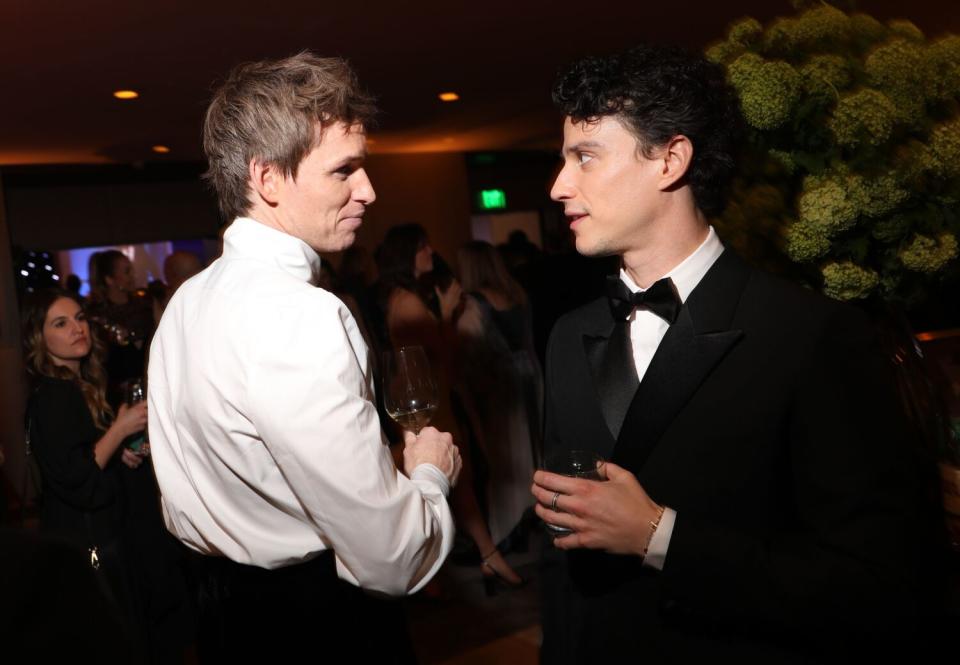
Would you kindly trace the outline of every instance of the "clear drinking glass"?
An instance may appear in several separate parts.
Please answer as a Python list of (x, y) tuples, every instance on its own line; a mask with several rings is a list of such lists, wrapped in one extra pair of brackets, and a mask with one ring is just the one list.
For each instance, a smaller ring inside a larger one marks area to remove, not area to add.
[(127, 405), (131, 406), (145, 399), (145, 391), (142, 379), (138, 378), (126, 381), (124, 385), (124, 400)]
[[(146, 394), (143, 380), (139, 378), (135, 378), (124, 382), (123, 386), (124, 400), (127, 405), (131, 406), (146, 399)], [(140, 454), (144, 451), (144, 444), (146, 440), (146, 432), (141, 432), (132, 436), (127, 444), (127, 448), (135, 453)]]
[(437, 405), (437, 390), (425, 352), (421, 346), (406, 346), (384, 353), (384, 361), (382, 370), (384, 403), (388, 414), (404, 429), (419, 434), (420, 430), (428, 424)]
[[(549, 472), (570, 477), (599, 481), (603, 480), (600, 474), (600, 469), (605, 462), (603, 457), (591, 451), (577, 450), (564, 450), (547, 455), (544, 460), (543, 469)], [(545, 522), (546, 528), (556, 536), (561, 536), (573, 533), (572, 529), (555, 525)]]

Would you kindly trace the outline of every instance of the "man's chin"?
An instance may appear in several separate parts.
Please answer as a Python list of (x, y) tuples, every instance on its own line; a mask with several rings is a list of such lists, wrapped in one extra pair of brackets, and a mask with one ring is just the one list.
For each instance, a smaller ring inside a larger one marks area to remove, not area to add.
[(575, 237), (575, 246), (578, 253), (584, 256), (592, 258), (599, 258), (609, 256), (615, 253), (603, 243), (595, 240), (591, 240), (582, 236)]
[(341, 235), (335, 240), (328, 240), (321, 245), (323, 246), (310, 245), (318, 254), (334, 253), (344, 251), (353, 245), (356, 241), (356, 234), (352, 232)]

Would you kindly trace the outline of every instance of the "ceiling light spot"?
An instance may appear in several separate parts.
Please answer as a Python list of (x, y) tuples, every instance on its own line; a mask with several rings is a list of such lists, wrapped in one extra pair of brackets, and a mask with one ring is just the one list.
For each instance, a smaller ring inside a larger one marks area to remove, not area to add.
[(163, 145), (155, 145), (151, 148), (154, 153), (162, 154), (166, 154), (170, 152), (170, 147)]
[(446, 92), (443, 92), (438, 95), (440, 100), (447, 102), (452, 102), (456, 101), (460, 99), (459, 95), (455, 92), (450, 91)]
[(113, 93), (113, 96), (118, 99), (125, 100), (130, 100), (135, 99), (139, 97), (139, 93), (137, 91), (126, 89), (118, 90)]

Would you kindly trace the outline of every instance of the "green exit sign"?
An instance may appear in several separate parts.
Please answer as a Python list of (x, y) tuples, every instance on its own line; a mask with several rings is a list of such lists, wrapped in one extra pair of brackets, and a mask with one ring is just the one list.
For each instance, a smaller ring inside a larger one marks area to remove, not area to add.
[(490, 189), (488, 190), (481, 190), (478, 195), (478, 202), (479, 208), (484, 210), (503, 209), (507, 207), (506, 197), (504, 191), (500, 189)]

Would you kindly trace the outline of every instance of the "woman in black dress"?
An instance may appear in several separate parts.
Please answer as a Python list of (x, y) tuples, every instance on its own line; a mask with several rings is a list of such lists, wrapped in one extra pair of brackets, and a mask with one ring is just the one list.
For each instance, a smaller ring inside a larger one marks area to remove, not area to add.
[(461, 424), (470, 415), (463, 413), (458, 419), (456, 406), (465, 407), (460, 383), (456, 321), (461, 310), (462, 291), (458, 282), (450, 274), (450, 281), (439, 279), (433, 251), (423, 228), (417, 224), (406, 224), (393, 227), (388, 231), (377, 257), (381, 281), (383, 307), (389, 342), (393, 349), (408, 345), (418, 345), (423, 347), (433, 367), (438, 384), (439, 402), (432, 418), (432, 424), (442, 431), (451, 432), (460, 448), (464, 466), (458, 482), (451, 495), (451, 504), (457, 524), (473, 541), (480, 556), (480, 568), (489, 594), (501, 583), (509, 587), (520, 587), (525, 582), (506, 561), (493, 540), (477, 498), (468, 440), (464, 438)]
[(92, 255), (90, 263), (90, 277), (91, 291), (87, 309), (94, 331), (104, 347), (103, 363), (107, 384), (107, 401), (116, 406), (123, 398), (123, 383), (132, 379), (140, 379), (145, 376), (146, 355), (149, 342), (155, 327), (155, 314), (152, 300), (144, 290), (135, 289), (133, 267), (130, 259), (118, 250), (106, 250)]
[(120, 605), (127, 604), (127, 588), (120, 543), (120, 524), (122, 509), (117, 474), (119, 462), (134, 468), (142, 463), (142, 457), (120, 446), (124, 439), (145, 429), (147, 420), (146, 403), (120, 406), (115, 416), (105, 397), (106, 382), (100, 359), (100, 350), (80, 303), (67, 291), (47, 291), (33, 294), (25, 304), (22, 320), (26, 364), (33, 386), (30, 402), (28, 424), (32, 450), (40, 469), (44, 492), (40, 518), (40, 529), (70, 541), (88, 551), (89, 562), (98, 565)]
[(479, 441), (487, 463), (485, 498), (490, 531), (494, 541), (500, 543), (506, 538), (511, 547), (525, 544), (526, 524), (522, 518), (531, 514), (534, 501), (530, 492), (530, 483), (539, 458), (541, 410), (543, 395), (543, 379), (534, 348), (531, 311), (525, 291), (510, 275), (497, 249), (484, 241), (472, 241), (461, 248), (458, 254), (459, 273), (466, 296), (464, 310), (457, 323), (464, 398), (470, 405)]

